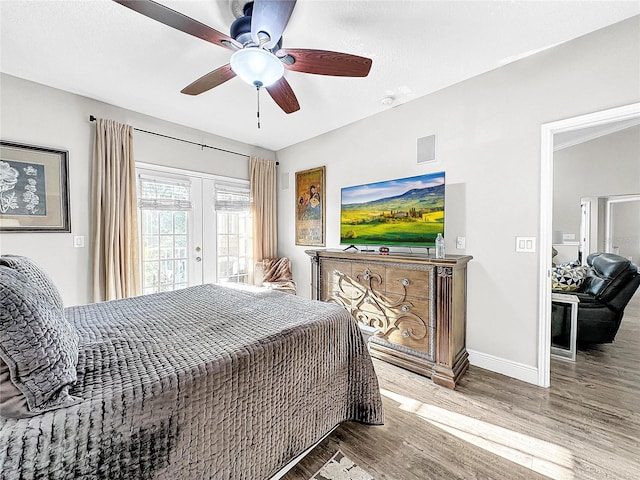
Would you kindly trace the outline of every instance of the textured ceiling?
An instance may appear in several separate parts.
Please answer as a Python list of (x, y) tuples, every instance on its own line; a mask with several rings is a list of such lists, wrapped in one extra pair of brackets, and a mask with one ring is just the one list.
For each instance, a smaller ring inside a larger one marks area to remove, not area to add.
[[(284, 114), (264, 91), (260, 99), (262, 129), (256, 127), (256, 90), (237, 78), (196, 97), (180, 94), (180, 90), (202, 75), (229, 62), (231, 52), (158, 23), (109, 0), (75, 1), (22, 1), (0, 0), (0, 71), (173, 122), (276, 151), (366, 117), (640, 13), (639, 1), (425, 1), (299, 0), (284, 34), (284, 47), (334, 50), (373, 58), (373, 67), (368, 78), (337, 78), (290, 72), (285, 74), (297, 96), (302, 110), (289, 115)], [(165, 4), (226, 34), (234, 18), (229, 0), (160, 1)], [(382, 97), (393, 97), (392, 105), (381, 105)]]

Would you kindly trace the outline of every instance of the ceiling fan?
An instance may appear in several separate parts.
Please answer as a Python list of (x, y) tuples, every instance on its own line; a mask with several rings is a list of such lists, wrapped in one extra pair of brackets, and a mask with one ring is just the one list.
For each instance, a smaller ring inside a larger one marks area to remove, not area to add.
[(372, 59), (344, 53), (312, 49), (282, 48), (282, 34), (296, 5), (296, 0), (258, 0), (250, 1), (244, 5), (243, 12), (231, 25), (229, 36), (183, 14), (151, 0), (113, 0), (141, 14), (186, 33), (234, 51), (228, 64), (211, 71), (184, 88), (181, 92), (190, 95), (197, 95), (220, 85), (236, 76), (259, 89), (263, 86), (283, 111), (288, 114), (300, 110), (299, 102), (284, 75), (284, 69), (305, 73), (333, 76), (367, 77), (372, 64)]

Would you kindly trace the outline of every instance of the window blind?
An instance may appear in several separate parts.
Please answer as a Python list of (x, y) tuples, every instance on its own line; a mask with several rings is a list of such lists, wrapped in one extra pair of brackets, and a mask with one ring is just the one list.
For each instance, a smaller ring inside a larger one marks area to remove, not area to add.
[(141, 209), (182, 211), (191, 210), (193, 207), (191, 199), (191, 182), (187, 179), (140, 174), (138, 177), (139, 181), (138, 204)]
[(250, 205), (250, 192), (248, 187), (246, 187), (218, 182), (215, 182), (215, 196), (214, 201), (216, 211), (231, 212), (248, 212)]

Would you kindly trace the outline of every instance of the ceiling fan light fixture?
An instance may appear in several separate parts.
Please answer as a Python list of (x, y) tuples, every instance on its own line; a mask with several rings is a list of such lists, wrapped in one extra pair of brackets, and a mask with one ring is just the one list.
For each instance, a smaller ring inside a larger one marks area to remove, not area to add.
[(230, 59), (231, 68), (236, 75), (250, 85), (259, 87), (272, 85), (284, 75), (284, 65), (275, 55), (268, 51), (258, 47), (247, 47), (234, 53)]

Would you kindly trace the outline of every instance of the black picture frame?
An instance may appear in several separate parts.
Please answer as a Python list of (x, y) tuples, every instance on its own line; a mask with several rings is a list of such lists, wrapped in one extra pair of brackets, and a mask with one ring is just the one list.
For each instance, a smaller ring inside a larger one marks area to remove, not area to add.
[(43, 232), (71, 232), (69, 205), (68, 164), (68, 151), (46, 147), (24, 144), (0, 140), (0, 232), (26, 233)]

